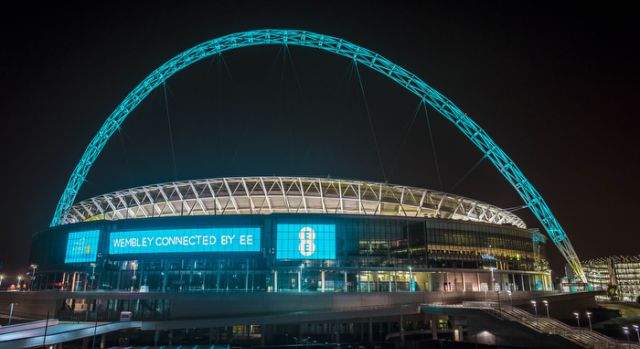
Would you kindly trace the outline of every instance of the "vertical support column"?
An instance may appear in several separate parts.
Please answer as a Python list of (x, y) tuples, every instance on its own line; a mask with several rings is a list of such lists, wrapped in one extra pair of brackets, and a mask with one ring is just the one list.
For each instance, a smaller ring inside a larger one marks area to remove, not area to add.
[(432, 334), (432, 340), (438, 340), (437, 328), (437, 324), (435, 316), (431, 316), (430, 323), (431, 330)]
[(301, 292), (301, 279), (302, 281), (301, 275), (302, 273), (300, 269), (298, 272), (298, 282), (297, 289), (298, 287), (298, 292)]
[(325, 270), (322, 270), (321, 273), (321, 292), (325, 292)]
[(523, 274), (520, 274), (521, 287), (521, 291), (525, 291), (524, 280)]
[(465, 276), (464, 272), (461, 272), (462, 284), (462, 291), (465, 292), (466, 292), (466, 289)]
[(478, 272), (476, 272), (477, 284), (477, 290), (478, 292), (482, 290), (481, 289), (480, 285), (481, 285), (480, 281), (480, 277)]
[(388, 292), (392, 292), (392, 280), (393, 276), (392, 272), (388, 272)]
[(169, 330), (168, 335), (168, 346), (172, 346), (173, 344), (173, 330)]
[(348, 284), (347, 271), (342, 272), (344, 273), (344, 288), (345, 292), (348, 292)]
[(459, 326), (456, 326), (454, 331), (455, 335), (454, 341), (458, 341), (460, 342), (464, 341), (464, 339), (463, 326), (457, 325)]
[(100, 341), (99, 346), (100, 349), (105, 349), (106, 345), (106, 334), (102, 334), (101, 337)]
[(276, 271), (278, 270), (274, 271), (274, 292), (278, 292), (278, 271)]
[(245, 280), (245, 292), (248, 292), (249, 278), (249, 263), (250, 261), (247, 257), (246, 261)]
[(156, 329), (154, 332), (154, 336), (153, 338), (154, 342), (154, 346), (157, 347), (158, 345), (159, 338), (160, 334), (160, 331)]
[(373, 343), (373, 329), (372, 318), (369, 318), (368, 321), (368, 337), (369, 343)]

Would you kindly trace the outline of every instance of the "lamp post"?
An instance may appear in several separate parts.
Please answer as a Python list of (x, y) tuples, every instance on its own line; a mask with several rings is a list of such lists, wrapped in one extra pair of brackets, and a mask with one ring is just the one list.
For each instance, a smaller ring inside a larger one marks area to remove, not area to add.
[(10, 310), (9, 314), (8, 325), (11, 325), (12, 317), (14, 309), (14, 307), (16, 303), (10, 303)]
[(588, 311), (585, 312), (585, 313), (587, 317), (589, 326), (589, 330), (592, 331), (592, 326), (591, 317), (592, 313)]
[(544, 300), (542, 301), (546, 309), (547, 318), (550, 318), (549, 309), (549, 304), (548, 300)]
[(630, 348), (630, 343), (629, 328), (627, 326), (623, 326), (622, 328), (625, 335), (626, 335), (627, 339), (627, 343), (628, 343), (627, 347)]
[(536, 318), (538, 316), (537, 307), (537, 302), (535, 300), (531, 300), (531, 303), (534, 309), (535, 314)]
[(17, 279), (18, 281), (18, 288), (20, 291), (22, 287), (21, 286), (22, 275), (18, 275)]
[(578, 315), (581, 315), (577, 312), (575, 312), (572, 314), (576, 317), (577, 323), (578, 328), (581, 328), (580, 323), (580, 316)]
[(37, 264), (31, 264), (30, 266), (32, 269), (32, 273), (30, 283), (30, 289), (33, 290), (33, 285), (35, 278), (36, 268), (37, 270), (38, 266)]
[(632, 325), (632, 326), (634, 329), (637, 335), (637, 337), (639, 345), (640, 345), (640, 334), (639, 325)]
[(510, 302), (510, 306), (513, 307), (512, 298), (512, 291), (510, 290), (508, 291), (507, 292), (507, 293), (509, 297)]
[(0, 274), (0, 288), (2, 286), (2, 282), (4, 278), (4, 274)]

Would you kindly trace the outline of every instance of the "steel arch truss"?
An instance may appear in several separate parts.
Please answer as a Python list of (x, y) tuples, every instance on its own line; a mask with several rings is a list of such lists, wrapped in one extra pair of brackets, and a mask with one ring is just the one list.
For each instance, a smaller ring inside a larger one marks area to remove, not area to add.
[(105, 194), (76, 203), (64, 214), (61, 224), (69, 224), (86, 221), (127, 219), (178, 216), (292, 213), (338, 214), (438, 218), (516, 226), (525, 230), (526, 224), (513, 213), (479, 201), (443, 192), (411, 187), (370, 182), (336, 179), (297, 177), (240, 177), (193, 180), (149, 185)]
[(154, 89), (175, 73), (204, 58), (237, 48), (260, 45), (294, 45), (319, 49), (344, 56), (381, 73), (417, 96), (451, 122), (481, 151), (516, 190), (543, 226), (550, 237), (572, 268), (578, 278), (585, 280), (584, 272), (577, 256), (565, 232), (542, 197), (517, 166), (490, 137), (487, 133), (447, 98), (429, 86), (417, 76), (374, 52), (339, 38), (300, 30), (265, 29), (232, 34), (208, 41), (193, 47), (172, 58), (149, 75), (128, 95), (108, 118), (91, 141), (73, 172), (67, 185), (57, 205), (51, 226), (59, 225), (66, 211), (70, 209), (87, 174), (108, 140), (119, 127), (133, 109)]

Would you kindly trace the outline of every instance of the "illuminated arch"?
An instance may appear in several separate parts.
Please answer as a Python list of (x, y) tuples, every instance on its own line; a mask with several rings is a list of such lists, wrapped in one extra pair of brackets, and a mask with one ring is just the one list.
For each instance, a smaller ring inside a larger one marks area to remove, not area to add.
[(59, 225), (63, 216), (71, 207), (82, 184), (92, 165), (108, 141), (133, 109), (154, 89), (175, 73), (204, 58), (237, 48), (261, 45), (291, 45), (315, 48), (347, 57), (384, 75), (420, 98), (423, 102), (427, 103), (455, 125), (473, 144), (477, 146), (516, 190), (546, 230), (548, 234), (570, 265), (578, 278), (585, 280), (584, 273), (578, 258), (566, 234), (542, 197), (512, 160), (494, 142), (487, 133), (447, 98), (429, 86), (417, 76), (376, 53), (342, 39), (306, 31), (293, 30), (266, 29), (232, 34), (202, 43), (183, 52), (171, 59), (151, 73), (126, 97), (108, 118), (91, 141), (73, 172), (57, 205), (51, 226)]

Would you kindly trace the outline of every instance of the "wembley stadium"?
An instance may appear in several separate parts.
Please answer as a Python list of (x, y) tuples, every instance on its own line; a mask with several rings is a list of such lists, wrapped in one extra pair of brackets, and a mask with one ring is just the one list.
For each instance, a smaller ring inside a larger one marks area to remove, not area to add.
[(236, 177), (163, 183), (112, 192), (77, 202), (65, 213), (60, 225), (36, 234), (33, 240), (32, 259), (40, 267), (33, 289), (60, 288), (73, 291), (100, 289), (116, 290), (177, 291), (358, 292), (432, 291), (545, 290), (552, 288), (545, 252), (546, 238), (536, 229), (528, 229), (524, 222), (511, 212), (483, 202), (439, 191), (397, 185), (338, 179), (290, 177)]
[[(32, 271), (28, 280), (19, 278), (16, 291), (30, 290), (39, 292), (6, 292), (0, 296), (0, 306), (25, 319), (45, 319), (43, 337), (26, 328), (24, 337), (12, 337), (8, 345), (24, 348), (82, 340), (85, 348), (91, 335), (101, 349), (109, 343), (125, 346), (131, 341), (140, 344), (179, 343), (260, 345), (309, 343), (310, 338), (337, 348), (346, 336), (351, 341), (386, 343), (395, 338), (405, 345), (405, 336), (459, 340), (475, 336), (475, 343), (492, 344), (486, 336), (500, 336), (501, 342), (515, 344), (509, 331), (539, 323), (536, 304), (544, 304), (547, 314), (562, 316), (595, 304), (591, 293), (562, 295), (553, 286), (546, 251), (550, 241), (565, 259), (578, 282), (586, 280), (582, 266), (568, 236), (543, 198), (514, 162), (465, 112), (414, 74), (374, 52), (340, 38), (299, 30), (266, 29), (236, 33), (201, 43), (168, 60), (139, 83), (111, 113), (90, 142), (75, 167), (58, 202), (49, 227), (33, 235), (30, 259)], [(530, 228), (510, 209), (450, 193), (422, 188), (349, 179), (269, 176), (196, 179), (146, 185), (77, 200), (93, 164), (111, 138), (140, 103), (171, 76), (201, 60), (230, 50), (259, 45), (297, 46), (329, 52), (376, 71), (420, 99), (420, 105), (431, 107), (452, 124), (478, 149), (515, 190), (538, 221), (541, 229)], [(550, 327), (519, 333), (529, 341), (538, 340)], [(65, 322), (58, 333), (47, 333), (49, 317)], [(593, 338), (566, 334), (566, 341), (593, 343)], [(535, 317), (513, 306), (534, 306)], [(512, 320), (502, 322), (506, 310)], [(495, 322), (496, 308), (501, 322)]]

